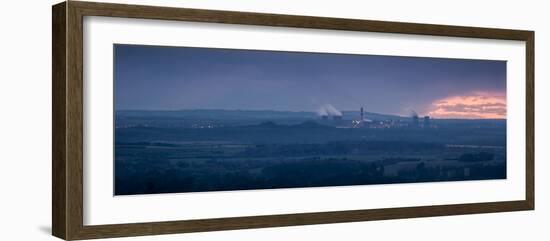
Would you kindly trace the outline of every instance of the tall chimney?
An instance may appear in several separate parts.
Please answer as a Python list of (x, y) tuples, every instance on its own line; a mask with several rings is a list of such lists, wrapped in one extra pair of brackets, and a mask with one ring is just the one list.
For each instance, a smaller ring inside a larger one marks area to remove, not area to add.
[(360, 121), (362, 122), (364, 119), (364, 110), (362, 106), (360, 109), (361, 118)]

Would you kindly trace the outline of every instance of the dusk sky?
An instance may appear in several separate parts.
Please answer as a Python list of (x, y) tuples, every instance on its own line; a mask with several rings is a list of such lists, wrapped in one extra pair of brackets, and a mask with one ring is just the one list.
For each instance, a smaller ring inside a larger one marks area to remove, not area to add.
[(165, 47), (129, 45), (114, 45), (115, 63), (114, 69), (115, 87), (115, 109), (120, 110), (238, 109), (247, 110), (315, 111), (321, 106), (329, 104), (340, 110), (358, 110), (362, 105), (366, 111), (407, 116), (413, 110), (422, 115), (428, 115), (438, 118), (506, 118), (506, 61), (471, 60), (336, 54), (216, 49), (208, 48)]

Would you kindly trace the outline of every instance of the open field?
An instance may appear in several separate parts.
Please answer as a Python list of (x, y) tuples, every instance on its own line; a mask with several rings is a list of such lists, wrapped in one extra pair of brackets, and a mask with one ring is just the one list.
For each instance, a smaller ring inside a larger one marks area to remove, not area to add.
[[(147, 125), (130, 125), (136, 119), (117, 121), (115, 155), (115, 195), (137, 194), (283, 188), (402, 183), (498, 179), (506, 178), (506, 152), (505, 121), (442, 120), (434, 123), (435, 128), (342, 128), (306, 117), (302, 120), (294, 116), (279, 122), (266, 122), (262, 119), (242, 121), (246, 125), (235, 125), (239, 119), (231, 119), (228, 124), (219, 119), (207, 119), (187, 120), (191, 126), (180, 126), (166, 125), (167, 121), (156, 115), (148, 119), (143, 116), (141, 121)], [(216, 122), (215, 126), (204, 128), (197, 125)]]

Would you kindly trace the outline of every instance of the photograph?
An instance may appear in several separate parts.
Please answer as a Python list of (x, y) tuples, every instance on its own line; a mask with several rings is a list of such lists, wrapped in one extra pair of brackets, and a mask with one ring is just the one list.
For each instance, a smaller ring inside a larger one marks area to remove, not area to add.
[[(7, 203), (7, 237), (17, 240), (84, 240), (149, 236), (161, 240), (199, 239), (204, 240), (285, 240), (303, 233), (311, 240), (364, 239), (366, 229), (371, 239), (408, 239), (417, 236), (427, 241), (451, 236), (457, 240), (484, 236), (502, 240), (527, 236), (542, 236), (548, 215), (540, 215), (540, 201), (535, 199), (535, 182), (550, 183), (547, 176), (535, 174), (535, 156), (540, 160), (548, 156), (535, 154), (535, 132), (538, 137), (545, 125), (535, 131), (535, 77), (545, 63), (535, 48), (536, 39), (550, 32), (545, 23), (545, 7), (527, 2), (493, 4), (449, 4), (368, 2), (348, 3), (328, 1), (304, 4), (262, 1), (224, 4), (204, 0), (193, 4), (171, 1), (162, 2), (113, 0), (44, 2), (6, 13), (32, 16), (16, 35), (14, 44), (6, 44), (10, 63), (21, 63), (21, 68), (6, 68), (6, 82), (21, 87), (7, 92), (5, 103), (17, 112), (4, 117), (8, 168), (3, 183), (15, 190), (13, 204)], [(538, 119), (545, 116), (544, 105), (539, 105)], [(13, 220), (26, 220), (24, 225), (12, 227)], [(48, 41), (37, 42), (36, 36), (49, 36)], [(536, 163), (538, 170), (545, 170), (545, 161)], [(538, 199), (545, 197), (545, 188), (539, 188)], [(529, 13), (520, 18), (509, 18), (520, 13)], [(43, 205), (34, 205), (41, 198)]]
[(439, 58), (427, 57), (305, 52), (191, 47), (113, 44), (114, 60), (114, 195), (123, 195), (296, 188), (314, 188), (356, 185), (369, 185), (507, 179), (506, 140), (506, 92), (507, 62), (502, 60)]

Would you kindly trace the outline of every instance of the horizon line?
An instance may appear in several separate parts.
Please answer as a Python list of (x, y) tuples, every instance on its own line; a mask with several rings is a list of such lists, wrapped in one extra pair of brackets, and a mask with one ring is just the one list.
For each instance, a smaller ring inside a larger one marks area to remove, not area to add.
[[(190, 111), (261, 111), (282, 112), (305, 113), (314, 113), (318, 115), (316, 111), (310, 111), (304, 110), (300, 111), (286, 110), (260, 109), (212, 109), (205, 108), (203, 109), (117, 109), (113, 108), (115, 112), (120, 111), (162, 111), (167, 112)], [(446, 120), (508, 120), (505, 118), (443, 118), (435, 117), (427, 115), (418, 115), (419, 119), (420, 118), (427, 116), (431, 119)], [(411, 116), (405, 116), (397, 114), (390, 114), (375, 112), (365, 111), (365, 113), (368, 113), (382, 115), (394, 116), (402, 118), (411, 118)], [(358, 110), (342, 110), (339, 112), (361, 112)]]

